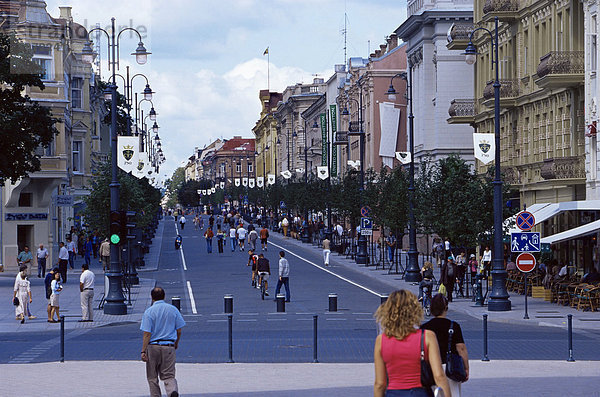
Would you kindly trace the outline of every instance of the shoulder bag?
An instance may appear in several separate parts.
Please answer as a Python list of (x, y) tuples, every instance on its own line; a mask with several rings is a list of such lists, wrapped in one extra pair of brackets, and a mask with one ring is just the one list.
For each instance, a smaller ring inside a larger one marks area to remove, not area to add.
[(466, 382), (466, 372), (463, 361), (462, 357), (458, 354), (452, 352), (451, 347), (452, 341), (452, 337), (454, 332), (453, 327), (454, 323), (455, 322), (451, 321), (451, 325), (448, 332), (449, 333), (448, 342), (447, 358), (446, 363), (446, 368), (445, 372), (447, 377), (457, 382)]
[(423, 387), (428, 389), (435, 385), (435, 381), (429, 361), (425, 360), (424, 345), (424, 335), (425, 331), (421, 329), (420, 348), (420, 353), (421, 375), (420, 380)]
[(13, 299), (13, 305), (15, 306), (19, 306), (20, 302), (18, 298), (15, 296)]

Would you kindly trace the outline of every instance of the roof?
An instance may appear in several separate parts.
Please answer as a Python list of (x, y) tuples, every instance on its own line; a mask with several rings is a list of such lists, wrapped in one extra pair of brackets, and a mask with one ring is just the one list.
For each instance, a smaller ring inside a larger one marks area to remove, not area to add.
[(220, 150), (223, 151), (250, 151), (255, 152), (255, 139), (251, 138), (234, 138), (226, 141)]
[(11, 1), (13, 0), (7, 1), (2, 0), (4, 1), (0, 1), (0, 14), (5, 15), (11, 15), (18, 16), (21, 7), (19, 2)]

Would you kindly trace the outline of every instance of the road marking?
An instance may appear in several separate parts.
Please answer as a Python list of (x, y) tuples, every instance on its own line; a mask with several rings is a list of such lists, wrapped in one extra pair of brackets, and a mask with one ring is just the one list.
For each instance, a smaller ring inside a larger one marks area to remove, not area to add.
[(268, 318), (267, 321), (287, 321), (287, 318)]
[(187, 270), (186, 263), (185, 261), (183, 249), (183, 244), (180, 248), (181, 259), (183, 264), (183, 268), (186, 272)]
[(313, 318), (298, 318), (297, 321), (313, 321)]
[(242, 322), (255, 322), (258, 320), (254, 319), (238, 319), (235, 321)]
[(351, 314), (356, 315), (371, 315), (374, 313), (362, 312), (354, 312)]
[(187, 281), (187, 286), (190, 298), (190, 300), (192, 311), (193, 314), (197, 314), (197, 311), (193, 293), (190, 281)]
[(239, 313), (239, 315), (244, 316), (255, 316), (259, 314), (258, 312), (254, 313)]
[(359, 318), (355, 320), (360, 321), (374, 321), (376, 320), (372, 318), (368, 319), (370, 318), (365, 319), (363, 318)]
[(333, 272), (323, 267), (318, 265), (311, 261), (275, 243), (271, 242), (271, 244), (285, 251), (298, 258), (315, 267), (336, 277), (351, 284), (379, 297), (385, 296), (378, 293), (368, 288), (348, 279)]
[(344, 318), (327, 318), (326, 321), (345, 321), (348, 319)]
[(229, 320), (223, 319), (221, 320), (207, 320), (207, 322), (226, 322)]

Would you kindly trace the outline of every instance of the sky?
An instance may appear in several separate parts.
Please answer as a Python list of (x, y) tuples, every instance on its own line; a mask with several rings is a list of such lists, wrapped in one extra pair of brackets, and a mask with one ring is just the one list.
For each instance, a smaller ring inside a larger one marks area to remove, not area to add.
[[(153, 101), (156, 110), (163, 150), (167, 159), (160, 169), (160, 179), (166, 179), (193, 154), (195, 146), (201, 148), (218, 138), (230, 138), (234, 136), (253, 137), (252, 130), (260, 115), (259, 89), (267, 89), (267, 69), (270, 70), (270, 90), (281, 92), (288, 86), (298, 83), (310, 83), (316, 77), (329, 78), (333, 72), (334, 64), (344, 64), (344, 23), (346, 19), (347, 57), (368, 57), (406, 18), (406, 1), (392, 0), (152, 0), (46, 0), (48, 12), (55, 17), (59, 16), (59, 6), (71, 6), (74, 21), (90, 29), (96, 26), (109, 27), (113, 16), (118, 27), (135, 27), (142, 33), (145, 46), (152, 54), (147, 65), (137, 65), (131, 53), (136, 49), (138, 40), (129, 32), (124, 33), (120, 42), (120, 73), (126, 65), (131, 65), (131, 74), (142, 73), (148, 77), (155, 94)], [(134, 79), (134, 91), (141, 92), (146, 84), (142, 77)], [(106, 62), (107, 40), (103, 37), (101, 41), (101, 59)], [(104, 80), (110, 75), (105, 63), (100, 71)], [(269, 47), (269, 68), (264, 51)], [(142, 109), (149, 112), (149, 104), (142, 104)]]

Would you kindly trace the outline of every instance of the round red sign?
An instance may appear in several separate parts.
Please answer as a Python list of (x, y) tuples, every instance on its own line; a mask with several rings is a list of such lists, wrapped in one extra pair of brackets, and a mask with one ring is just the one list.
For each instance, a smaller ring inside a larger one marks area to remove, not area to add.
[(526, 273), (530, 272), (535, 268), (536, 264), (536, 260), (534, 256), (530, 253), (522, 253), (517, 257), (516, 262), (516, 267), (522, 272)]

